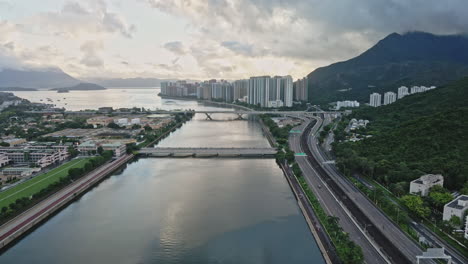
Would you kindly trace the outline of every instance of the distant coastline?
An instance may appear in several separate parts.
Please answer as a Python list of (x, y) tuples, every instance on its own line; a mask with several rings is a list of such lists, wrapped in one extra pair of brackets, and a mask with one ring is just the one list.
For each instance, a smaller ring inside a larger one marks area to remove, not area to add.
[(38, 91), (38, 89), (32, 88), (15, 87), (0, 87), (0, 91), (5, 92), (22, 91)]

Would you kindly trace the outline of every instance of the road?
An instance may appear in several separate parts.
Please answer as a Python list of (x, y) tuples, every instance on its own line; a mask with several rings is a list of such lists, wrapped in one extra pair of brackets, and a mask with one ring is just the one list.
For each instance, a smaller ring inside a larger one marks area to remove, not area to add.
[[(425, 237), (434, 247), (445, 248), (445, 253), (452, 257), (452, 263), (460, 264), (464, 263), (468, 263), (468, 259), (455, 249), (449, 244), (440, 238), (425, 226), (417, 223), (412, 223), (411, 225), (420, 235)], [(330, 171), (333, 171), (338, 177), (343, 178), (337, 168), (332, 164), (321, 163)], [(317, 155), (322, 161), (326, 159), (327, 156), (317, 144), (315, 144), (314, 149), (316, 149), (316, 153), (320, 153), (320, 155)], [(373, 188), (373, 186), (362, 180), (361, 183), (365, 184), (369, 188)], [(312, 138), (309, 138), (309, 145), (313, 145)], [(329, 144), (325, 143), (325, 147), (328, 151)], [(333, 136), (329, 136), (330, 140), (331, 141), (333, 140)], [(352, 185), (348, 180), (345, 184)], [(395, 201), (391, 200), (394, 203), (398, 205)]]
[[(394, 223), (364, 195), (348, 180), (340, 174), (333, 164), (325, 163), (326, 159), (323, 153), (319, 149), (316, 137), (313, 135), (315, 131), (311, 131), (311, 135), (307, 136), (307, 143), (312, 153), (313, 158), (321, 165), (317, 168), (321, 173), (330, 178), (335, 193), (340, 192), (343, 196), (343, 201), (352, 212), (354, 216), (359, 219), (361, 224), (369, 225), (368, 229), (374, 240), (379, 242), (389, 256), (392, 256), (392, 262), (402, 262), (405, 258), (411, 262), (416, 264), (416, 256), (422, 254), (422, 250), (416, 242), (412, 240)], [(427, 260), (423, 263), (435, 263)]]
[(124, 164), (134, 156), (132, 155), (125, 155), (94, 170), (78, 180), (49, 197), (10, 221), (0, 226), (0, 250), (32, 228), (71, 200), (86, 190), (91, 186), (116, 169)]
[[(340, 225), (345, 232), (349, 233), (351, 239), (362, 248), (366, 263), (390, 263), (381, 251), (377, 244), (370, 239), (363, 228), (357, 224), (349, 212), (337, 198), (320, 177), (313, 167), (308, 161), (307, 157), (300, 156), (296, 156), (296, 161), (301, 169), (306, 180), (309, 186), (314, 193), (327, 214), (335, 216), (340, 219)], [(289, 139), (290, 148), (296, 153), (303, 153), (304, 151), (301, 146), (301, 134), (290, 134)], [(293, 129), (304, 131), (310, 120)], [(322, 123), (320, 119), (315, 125), (312, 131), (316, 132)]]

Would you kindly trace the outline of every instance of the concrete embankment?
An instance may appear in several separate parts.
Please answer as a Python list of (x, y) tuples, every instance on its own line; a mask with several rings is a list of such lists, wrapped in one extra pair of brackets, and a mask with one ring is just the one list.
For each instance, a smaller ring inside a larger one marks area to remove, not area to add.
[(268, 141), (271, 147), (276, 148), (277, 143), (276, 140), (271, 133), (268, 127), (266, 126), (261, 118), (258, 119), (262, 130)]
[(311, 206), (308, 200), (306, 195), (302, 189), (299, 183), (288, 166), (284, 164), (280, 164), (280, 166), (283, 171), (284, 175), (287, 180), (290, 187), (294, 194), (303, 215), (308, 225), (310, 230), (314, 237), (325, 261), (327, 264), (338, 263), (342, 263), (334, 252), (335, 250), (331, 242), (328, 238), (326, 234), (324, 234), (324, 229), (320, 223)]
[(87, 190), (134, 157), (133, 155), (125, 155), (94, 170), (78, 180), (49, 197), (10, 221), (0, 226), (0, 251), (8, 246), (17, 239), (21, 237), (55, 213), (77, 197), (87, 191)]

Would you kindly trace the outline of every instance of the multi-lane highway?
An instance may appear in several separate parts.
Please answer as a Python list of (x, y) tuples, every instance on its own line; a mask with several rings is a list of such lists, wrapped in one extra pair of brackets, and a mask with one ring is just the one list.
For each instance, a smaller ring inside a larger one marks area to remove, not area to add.
[[(303, 174), (308, 184), (314, 193), (327, 214), (339, 217), (340, 219), (340, 224), (344, 231), (349, 233), (352, 240), (354, 241), (362, 248), (365, 260), (368, 263), (391, 263), (379, 247), (368, 235), (365, 227), (360, 226), (353, 217), (352, 215), (342, 203), (333, 193), (329, 188), (327, 183), (321, 179), (317, 172), (305, 156), (296, 156), (296, 161), (303, 172)], [(301, 153), (305, 152), (301, 145), (301, 134), (290, 134), (289, 140), (290, 148), (296, 153)], [(293, 129), (304, 131), (311, 121), (312, 120), (306, 119), (304, 123)], [(323, 122), (320, 118), (315, 124), (312, 131), (316, 132)]]

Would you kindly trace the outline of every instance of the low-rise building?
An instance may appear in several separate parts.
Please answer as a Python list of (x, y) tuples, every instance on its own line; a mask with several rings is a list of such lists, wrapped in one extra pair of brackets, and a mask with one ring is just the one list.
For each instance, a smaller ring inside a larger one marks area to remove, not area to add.
[(452, 216), (456, 216), (462, 219), (466, 210), (468, 209), (468, 195), (461, 195), (456, 198), (444, 206), (443, 216), (443, 220), (446, 221), (450, 220)]
[(431, 174), (426, 174), (428, 175), (424, 175), (419, 178), (412, 181), (411, 180), (410, 187), (410, 193), (414, 194), (418, 194), (418, 193), (422, 196), (427, 196), (431, 187), (438, 185), (443, 186), (444, 179), (442, 175), (438, 174), (437, 175)]
[(38, 168), (20, 167), (14, 167), (10, 168), (6, 168), (0, 171), (0, 179), (3, 183), (11, 179), (18, 178), (22, 178), (27, 177), (31, 175), (36, 172), (40, 171), (42, 169)]
[(9, 164), (12, 161), (7, 157), (9, 156), (5, 154), (7, 153), (0, 153), (0, 168), (5, 166)]
[(90, 124), (94, 126), (94, 127), (101, 126), (106, 126), (113, 122), (113, 118), (106, 116), (95, 116), (97, 117), (92, 117), (86, 120), (87, 124)]
[(53, 164), (66, 160), (69, 156), (68, 149), (68, 145), (59, 145), (45, 144), (41, 145), (31, 144), (21, 145), (14, 148), (0, 148), (0, 152), (5, 154), (8, 158), (13, 164), (27, 165), (34, 164), (42, 168), (46, 167)]
[(114, 152), (114, 156), (118, 157), (121, 156), (126, 153), (126, 144), (122, 142), (114, 141), (103, 141), (91, 140), (82, 143), (78, 146), (78, 150), (80, 154), (85, 156), (92, 155), (96, 154), (99, 147), (103, 147), (101, 148), (106, 151), (109, 150)]
[(16, 146), (22, 144), (23, 144), (27, 142), (26, 139), (20, 138), (6, 138), (2, 140), (4, 142), (9, 144), (11, 148), (12, 147)]

